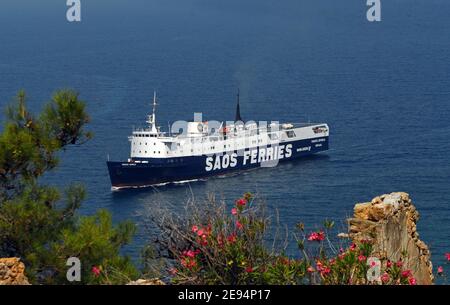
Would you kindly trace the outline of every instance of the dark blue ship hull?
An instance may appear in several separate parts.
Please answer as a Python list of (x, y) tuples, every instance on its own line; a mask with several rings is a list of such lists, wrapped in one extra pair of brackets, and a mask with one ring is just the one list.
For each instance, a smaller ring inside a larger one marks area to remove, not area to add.
[[(212, 176), (223, 175), (233, 172), (265, 166), (274, 166), (278, 162), (282, 162), (306, 156), (328, 150), (328, 136), (325, 137), (281, 143), (275, 146), (250, 148), (239, 152), (227, 152), (222, 155), (206, 155), (188, 156), (168, 158), (134, 158), (128, 162), (107, 161), (108, 170), (113, 188), (140, 187), (166, 183), (193, 180)], [(269, 161), (265, 161), (270, 151), (273, 158), (268, 158)]]

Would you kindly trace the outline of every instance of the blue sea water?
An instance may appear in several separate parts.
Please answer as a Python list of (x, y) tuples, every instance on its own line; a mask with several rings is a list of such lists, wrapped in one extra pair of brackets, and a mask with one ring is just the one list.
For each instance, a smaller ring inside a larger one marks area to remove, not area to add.
[[(82, 22), (67, 23), (65, 1), (47, 0), (41, 1), (3, 0), (0, 4), (0, 107), (5, 107), (21, 87), (27, 90), (30, 108), (37, 112), (56, 89), (68, 87), (78, 90), (85, 101), (92, 119), (89, 129), (96, 134), (92, 142), (64, 151), (60, 168), (46, 177), (47, 181), (63, 186), (76, 180), (85, 183), (89, 195), (80, 212), (90, 215), (102, 207), (112, 212), (115, 221), (130, 219), (138, 224), (139, 230), (133, 243), (124, 251), (137, 259), (141, 248), (152, 235), (146, 214), (157, 202), (166, 202), (181, 208), (190, 195), (202, 199), (212, 192), (230, 202), (244, 192), (256, 192), (265, 199), (270, 208), (279, 212), (280, 222), (290, 228), (302, 221), (312, 230), (326, 219), (333, 219), (342, 224), (357, 202), (367, 201), (377, 195), (402, 190), (410, 194), (421, 215), (418, 227), (421, 237), (430, 247), (435, 266), (445, 264), (444, 253), (450, 251), (449, 231), (450, 227), (450, 119), (450, 2), (446, 0), (382, 0), (382, 21), (374, 24), (366, 21), (366, 0), (331, 1), (270, 0), (100, 0), (92, 1), (82, 0)], [(133, 126), (143, 125), (154, 89), (159, 93), (158, 120), (163, 127), (174, 120), (193, 119), (193, 112), (202, 112), (206, 119), (226, 120), (234, 118), (235, 92), (239, 86), (241, 94), (241, 111), (244, 119), (327, 122), (331, 128), (331, 150), (323, 156), (250, 172), (232, 177), (135, 191), (111, 192), (105, 160), (108, 153), (111, 159), (126, 159), (129, 153), (128, 137)]]

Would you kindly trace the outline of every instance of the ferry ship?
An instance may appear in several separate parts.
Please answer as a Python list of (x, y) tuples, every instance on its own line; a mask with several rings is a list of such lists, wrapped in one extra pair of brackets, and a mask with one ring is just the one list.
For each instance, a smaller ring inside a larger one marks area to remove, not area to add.
[(135, 188), (189, 181), (260, 167), (274, 167), (280, 162), (291, 160), (328, 150), (329, 126), (324, 123), (315, 124), (309, 123), (283, 123), (273, 122), (269, 124), (243, 121), (240, 113), (239, 92), (237, 98), (235, 120), (230, 122), (204, 121), (196, 120), (187, 123), (177, 132), (162, 132), (156, 121), (156, 110), (157, 100), (155, 91), (153, 99), (153, 111), (148, 117), (146, 128), (134, 130), (129, 138), (131, 145), (131, 154), (127, 161), (107, 161), (107, 165), (113, 190), (124, 188)]

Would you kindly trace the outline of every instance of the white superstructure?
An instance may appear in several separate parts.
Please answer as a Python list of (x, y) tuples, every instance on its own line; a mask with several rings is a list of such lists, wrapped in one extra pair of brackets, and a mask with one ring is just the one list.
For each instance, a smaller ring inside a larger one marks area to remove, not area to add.
[(273, 123), (261, 126), (254, 122), (240, 123), (217, 124), (211, 129), (208, 122), (187, 122), (183, 128), (183, 132), (176, 134), (169, 134), (161, 131), (156, 125), (156, 93), (153, 102), (153, 112), (148, 117), (149, 128), (134, 130), (129, 139), (131, 143), (131, 158), (168, 158), (188, 156), (217, 154), (222, 152), (235, 151), (262, 146), (267, 146), (296, 141), (303, 139), (328, 136), (329, 131), (327, 124), (295, 123)]

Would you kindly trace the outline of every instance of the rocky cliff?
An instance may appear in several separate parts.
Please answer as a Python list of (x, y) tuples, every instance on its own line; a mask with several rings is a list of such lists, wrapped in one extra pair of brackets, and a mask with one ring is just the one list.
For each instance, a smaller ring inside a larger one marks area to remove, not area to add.
[(354, 208), (354, 217), (348, 219), (349, 227), (349, 237), (355, 241), (367, 239), (374, 241), (374, 255), (382, 259), (389, 259), (392, 261), (398, 261), (401, 257), (406, 268), (412, 270), (413, 274), (416, 279), (418, 284), (433, 284), (432, 264), (430, 260), (430, 252), (426, 244), (419, 239), (419, 234), (416, 228), (416, 224), (419, 218), (419, 214), (413, 204), (407, 193), (399, 192), (384, 195), (373, 198), (370, 202), (356, 204)]
[(27, 278), (24, 273), (25, 269), (24, 265), (19, 258), (0, 258), (0, 285), (28, 285), (29, 283)]

